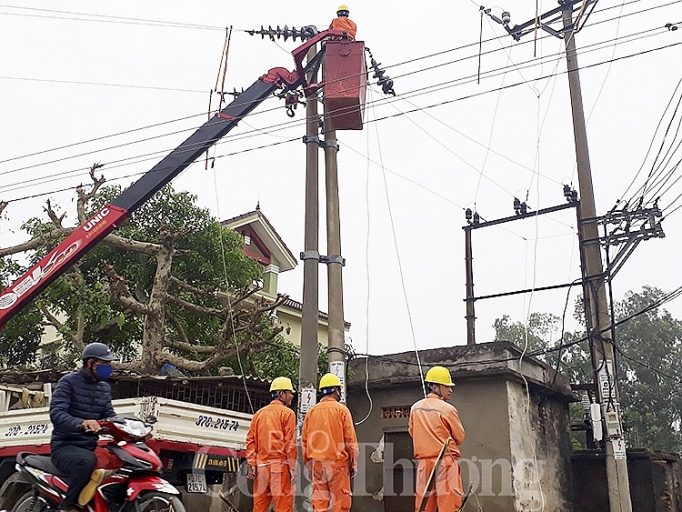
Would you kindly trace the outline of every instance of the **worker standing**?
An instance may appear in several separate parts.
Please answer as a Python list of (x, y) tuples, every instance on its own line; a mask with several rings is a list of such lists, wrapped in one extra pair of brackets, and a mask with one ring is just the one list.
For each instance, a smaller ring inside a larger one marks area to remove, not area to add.
[(319, 403), (312, 407), (305, 416), (302, 432), (302, 450), (304, 463), (308, 469), (313, 488), (311, 500), (314, 512), (328, 512), (330, 508), (334, 512), (349, 512), (352, 503), (351, 480), (357, 472), (357, 462), (359, 454), (355, 429), (351, 413), (345, 406), (339, 403), (341, 396), (341, 382), (337, 376), (329, 373), (320, 378), (319, 388), (324, 396)]
[(246, 452), (248, 467), (247, 478), (254, 481), (253, 490), (253, 512), (267, 512), (273, 500), (275, 512), (293, 512), (294, 488), (297, 452), (296, 445), (296, 419), (294, 411), (290, 408), (294, 392), (291, 380), (285, 377), (277, 377), (272, 382), (270, 389), (272, 400), (270, 404), (256, 412), (252, 419), (246, 441)]
[(463, 492), (458, 460), (460, 456), (459, 446), (464, 440), (465, 434), (457, 409), (448, 402), (452, 395), (454, 384), (448, 369), (441, 366), (435, 366), (427, 372), (425, 380), (429, 387), (430, 391), (426, 398), (418, 401), (412, 406), (409, 421), (409, 433), (413, 439), (414, 457), (418, 460), (417, 479), (415, 497), (415, 508), (418, 512), (426, 490), (427, 483), (443, 446), (451, 438), (448, 448), (444, 453), (435, 480), (435, 484), (426, 504), (425, 512), (450, 512), (460, 510)]
[(337, 18), (333, 19), (329, 28), (333, 30), (339, 30), (347, 32), (350, 40), (355, 40), (357, 30), (357, 26), (353, 21), (348, 18), (349, 14), (349, 9), (344, 3), (338, 7), (337, 12)]

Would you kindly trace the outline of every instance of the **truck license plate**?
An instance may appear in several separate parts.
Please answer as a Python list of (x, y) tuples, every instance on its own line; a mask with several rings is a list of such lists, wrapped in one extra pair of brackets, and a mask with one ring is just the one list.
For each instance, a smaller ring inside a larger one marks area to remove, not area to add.
[(204, 474), (196, 474), (188, 473), (186, 476), (186, 489), (188, 493), (207, 493), (207, 485), (206, 478)]

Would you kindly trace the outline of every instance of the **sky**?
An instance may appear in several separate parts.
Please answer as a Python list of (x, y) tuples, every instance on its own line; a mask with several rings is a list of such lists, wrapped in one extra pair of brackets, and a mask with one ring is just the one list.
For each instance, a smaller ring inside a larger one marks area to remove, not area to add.
[[(472, 208), (486, 221), (513, 215), (513, 198), (518, 197), (534, 210), (564, 203), (562, 184), (578, 187), (563, 41), (540, 30), (516, 42), (472, 1), (430, 1), (419, 3), (349, 2), (358, 33), (395, 83), (396, 98), (384, 96), (375, 85), (368, 92), (364, 130), (339, 132), (339, 171), (345, 313), (353, 345), (358, 353), (382, 354), (466, 343), (463, 209)], [(280, 2), (120, 0), (116, 2), (26, 0), (0, 5), (0, 132), (0, 200), (10, 201), (0, 222), (0, 247), (26, 240), (19, 226), (30, 217), (40, 216), (47, 198), (68, 214), (67, 221), (74, 222), (74, 186), (88, 181), (87, 168), (100, 161), (107, 180), (126, 185), (153, 166), (206, 119), (210, 90), (214, 88), (227, 27), (233, 27), (224, 89), (245, 88), (274, 66), (293, 69), (292, 50), (300, 43), (264, 40), (244, 31), (266, 25), (327, 27), (338, 4), (325, 0), (296, 6)], [(647, 154), (662, 118), (681, 78), (682, 32), (664, 26), (682, 22), (682, 2), (658, 0), (601, 0), (576, 36), (597, 209), (602, 215), (641, 185), (652, 164)], [(280, 99), (269, 98), (211, 151), (216, 165), (208, 170), (199, 161), (174, 180), (175, 190), (188, 190), (219, 219), (227, 219), (260, 207), (296, 256), (303, 250), (305, 152), (303, 108), (290, 120)], [(574, 211), (564, 211), (473, 232), (475, 294), (484, 295), (572, 282), (580, 276)], [(667, 237), (642, 242), (613, 281), (616, 300), (648, 284), (668, 291), (682, 285), (679, 259), (682, 233), (679, 174), (674, 171), (659, 202), (668, 215), (662, 224)], [(493, 341), (493, 321), (505, 314), (520, 322), (533, 310), (562, 316), (568, 296), (567, 328), (578, 327), (571, 317), (578, 288), (477, 301), (477, 342)], [(495, 16), (509, 10), (512, 25), (529, 21), (535, 14), (535, 1), (484, 4)], [(280, 276), (280, 289), (298, 301), (303, 297), (302, 265)], [(320, 308), (326, 309), (325, 268), (321, 267)], [(673, 302), (666, 308), (682, 318), (682, 304)], [(540, 2), (539, 13), (555, 8), (556, 2)], [(322, 208), (320, 252), (324, 253), (324, 212)]]

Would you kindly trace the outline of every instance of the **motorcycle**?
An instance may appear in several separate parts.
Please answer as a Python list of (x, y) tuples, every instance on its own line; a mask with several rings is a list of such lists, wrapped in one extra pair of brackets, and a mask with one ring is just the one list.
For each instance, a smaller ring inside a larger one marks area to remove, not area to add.
[[(101, 429), (99, 433), (112, 437), (109, 441), (96, 449), (97, 465), (88, 484), (79, 496), (79, 509), (85, 512), (187, 512), (179, 498), (180, 493), (173, 485), (161, 478), (162, 464), (158, 455), (145, 444), (152, 431), (152, 425), (130, 416), (116, 416), (99, 422)], [(63, 500), (68, 487), (68, 478), (54, 466), (50, 457), (21, 452), (16, 457), (16, 469), (24, 480), (31, 484), (33, 489), (20, 498), (11, 512), (57, 512), (58, 506)]]

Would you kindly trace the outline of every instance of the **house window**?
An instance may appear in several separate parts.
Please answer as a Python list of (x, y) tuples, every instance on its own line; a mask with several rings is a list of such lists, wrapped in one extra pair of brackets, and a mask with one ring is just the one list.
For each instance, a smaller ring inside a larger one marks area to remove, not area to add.
[(411, 406), (407, 405), (403, 406), (381, 407), (381, 419), (388, 419), (409, 418), (410, 414)]

